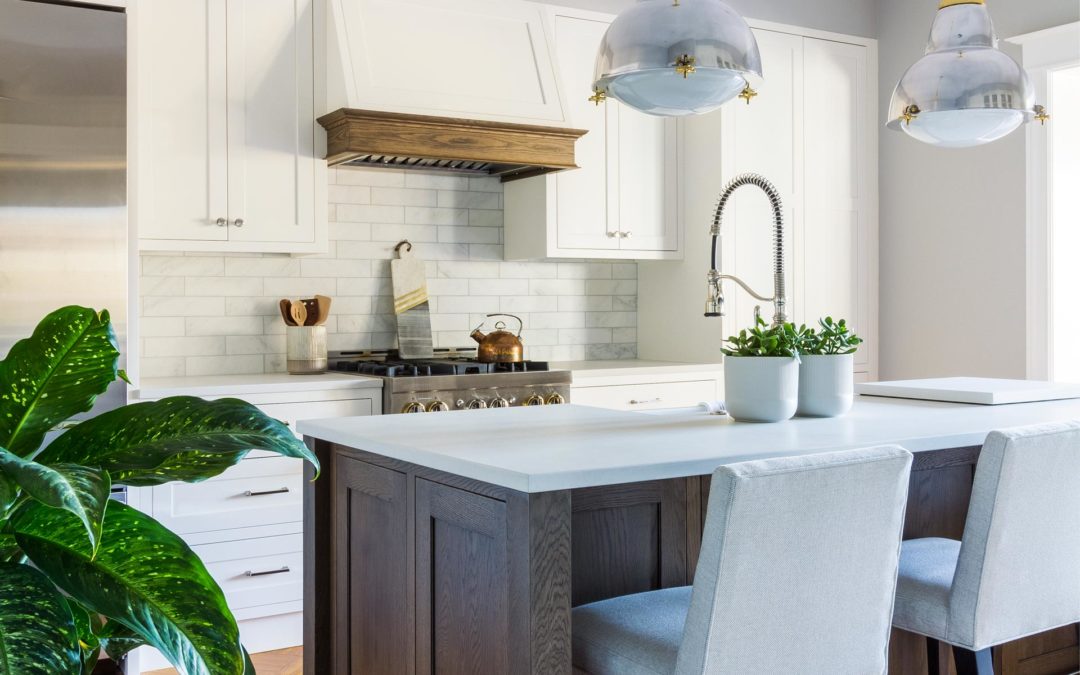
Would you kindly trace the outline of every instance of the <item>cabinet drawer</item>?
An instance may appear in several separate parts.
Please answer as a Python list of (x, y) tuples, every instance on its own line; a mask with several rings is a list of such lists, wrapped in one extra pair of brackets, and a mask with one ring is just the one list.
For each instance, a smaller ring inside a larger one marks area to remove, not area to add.
[(699, 381), (675, 382), (572, 388), (571, 393), (571, 402), (575, 404), (621, 410), (648, 410), (694, 406), (700, 402), (716, 400), (718, 395), (716, 380), (701, 380)]
[(279, 457), (246, 459), (217, 477), (201, 483), (171, 483), (153, 488), (153, 516), (169, 529), (179, 534), (248, 527), (287, 522), (296, 522), (302, 520), (302, 460)]
[(208, 570), (224, 591), (230, 609), (237, 610), (302, 600), (302, 534), (241, 540), (195, 546), (191, 548), (202, 559)]

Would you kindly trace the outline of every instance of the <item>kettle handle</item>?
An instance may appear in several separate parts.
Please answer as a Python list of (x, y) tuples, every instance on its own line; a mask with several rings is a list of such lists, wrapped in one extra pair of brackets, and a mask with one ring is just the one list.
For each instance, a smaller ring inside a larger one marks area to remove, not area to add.
[(507, 317), (512, 318), (518, 321), (519, 327), (516, 335), (519, 339), (523, 329), (523, 322), (521, 318), (517, 316), (503, 313), (494, 313), (486, 315), (489, 318), (499, 316)]

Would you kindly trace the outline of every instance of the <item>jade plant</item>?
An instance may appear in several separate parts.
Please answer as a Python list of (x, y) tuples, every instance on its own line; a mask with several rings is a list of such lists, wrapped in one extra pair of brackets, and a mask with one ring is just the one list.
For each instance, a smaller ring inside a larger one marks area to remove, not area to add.
[(31, 336), (14, 344), (0, 365), (0, 675), (78, 675), (92, 672), (102, 650), (114, 659), (143, 644), (157, 648), (180, 672), (189, 675), (243, 675), (254, 672), (221, 589), (185, 542), (151, 517), (109, 497), (112, 484), (151, 486), (173, 481), (198, 482), (219, 474), (256, 449), (305, 460), (319, 468), (315, 456), (283, 425), (242, 400), (177, 397), (125, 406), (73, 423), (70, 418), (90, 410), (96, 400), (116, 378), (128, 379), (118, 368), (119, 351), (108, 313), (71, 305), (47, 315)]
[(762, 318), (758, 317), (754, 328), (741, 330), (739, 334), (728, 338), (726, 347), (721, 349), (724, 355), (737, 357), (792, 357), (798, 359), (803, 337), (801, 330), (790, 323), (768, 326)]
[(827, 317), (819, 320), (820, 333), (814, 329), (803, 329), (800, 351), (807, 355), (845, 355), (854, 353), (863, 340), (849, 329), (844, 319), (835, 322), (832, 317)]

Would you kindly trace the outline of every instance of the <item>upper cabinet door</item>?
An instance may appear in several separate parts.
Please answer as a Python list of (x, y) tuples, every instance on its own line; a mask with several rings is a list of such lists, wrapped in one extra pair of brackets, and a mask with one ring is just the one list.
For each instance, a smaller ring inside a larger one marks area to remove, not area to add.
[(314, 239), (316, 161), (315, 150), (312, 0), (228, 0), (228, 197), (231, 241), (312, 243)]
[[(566, 249), (617, 249), (620, 243), (615, 237), (618, 215), (617, 193), (613, 193), (613, 199), (608, 199), (609, 172), (607, 118), (618, 114), (611, 102), (597, 106), (588, 100), (592, 87), (593, 66), (600, 43), (608, 27), (609, 22), (556, 13), (553, 17), (554, 44), (562, 87), (566, 93), (570, 122), (576, 127), (589, 131), (576, 142), (575, 157), (579, 169), (557, 173), (550, 179), (555, 185), (555, 211), (558, 247)], [(609, 214), (609, 203), (613, 200), (614, 209)]]
[(609, 160), (617, 178), (615, 187), (618, 197), (618, 224), (620, 249), (634, 251), (677, 251), (679, 247), (678, 152), (677, 121), (644, 114), (610, 99), (607, 103), (617, 116), (617, 125), (611, 137), (618, 142), (608, 144), (612, 155)]
[(493, 0), (332, 0), (334, 37), (341, 55), (345, 93), (348, 107), (482, 119), (559, 124), (566, 123), (543, 23), (543, 7), (539, 4)]
[(228, 217), (226, 137), (226, 0), (156, 0), (134, 6), (132, 50), (137, 52), (132, 93), (138, 110), (134, 120), (132, 183), (134, 190), (130, 213), (138, 224), (140, 237), (164, 240), (225, 241), (230, 231), (224, 224)]
[(807, 324), (823, 317), (846, 318), (854, 330), (868, 340), (856, 353), (857, 369), (870, 366), (875, 342), (870, 339), (875, 328), (871, 314), (877, 287), (871, 273), (876, 248), (874, 218), (876, 210), (873, 194), (876, 187), (872, 164), (870, 125), (875, 123), (866, 103), (874, 94), (869, 88), (869, 50), (864, 46), (820, 40), (806, 40), (804, 51), (804, 83), (805, 211), (802, 246), (798, 304)]

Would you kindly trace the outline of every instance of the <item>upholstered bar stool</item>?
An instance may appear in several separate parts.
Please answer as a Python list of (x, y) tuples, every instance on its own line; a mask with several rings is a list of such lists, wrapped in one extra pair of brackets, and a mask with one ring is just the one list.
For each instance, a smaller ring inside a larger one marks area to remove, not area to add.
[(886, 672), (888, 639), (902, 527), (912, 455), (900, 447), (883, 447), (802, 457), (756, 461), (722, 467), (714, 472), (702, 546), (693, 586), (661, 590), (604, 600), (574, 609), (572, 627), (574, 672), (596, 675), (703, 675), (880, 674)]
[(962, 541), (938, 538), (917, 539), (903, 542), (893, 623), (897, 628), (927, 636), (929, 673), (938, 674), (938, 640), (952, 645), (958, 675), (993, 673), (990, 647), (1080, 621), (1080, 422), (995, 431), (988, 436), (979, 457)]

